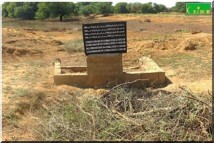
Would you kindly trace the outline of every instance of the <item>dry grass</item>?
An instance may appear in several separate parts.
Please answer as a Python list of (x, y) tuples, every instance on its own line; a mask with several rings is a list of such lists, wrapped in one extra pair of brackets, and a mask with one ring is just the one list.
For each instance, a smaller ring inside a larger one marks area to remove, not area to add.
[[(173, 55), (171, 54), (160, 56), (159, 57), (153, 56), (153, 58), (158, 65), (163, 68), (164, 67), (170, 67), (174, 70), (175, 68), (178, 71), (176, 76), (182, 78), (188, 79), (189, 80), (196, 81), (196, 79), (195, 79), (197, 76), (197, 80), (205, 78), (204, 77), (200, 75), (205, 74), (203, 75), (209, 74), (211, 77), (212, 69), (212, 63), (210, 59), (210, 57), (201, 55), (195, 55), (192, 53), (174, 53)], [(198, 70), (195, 70), (196, 69)]]
[(7, 108), (9, 109), (8, 111), (4, 111), (2, 116), (3, 128), (4, 128), (3, 133), (7, 132), (4, 127), (6, 126), (12, 128), (10, 127), (20, 128), (19, 120), (23, 118), (23, 115), (26, 115), (27, 112), (32, 112), (34, 113), (41, 108), (41, 104), (46, 95), (42, 92), (41, 91), (31, 90), (27, 88), (19, 88), (14, 91), (14, 95), (13, 97), (14, 103)]
[(36, 129), (37, 135), (43, 140), (112, 140), (118, 140), (122, 141), (129, 140), (137, 141), (144, 140), (164, 140), (168, 141), (177, 140), (211, 140), (211, 96), (197, 95), (193, 95), (192, 93), (184, 91), (181, 93), (171, 93), (159, 90), (146, 89), (144, 90), (140, 89), (118, 88), (113, 91), (105, 97), (86, 97), (81, 103), (75, 98), (68, 102), (55, 105), (46, 109), (45, 113), (41, 120), (38, 120), (38, 128)]
[[(77, 18), (67, 19), (63, 22), (61, 22), (57, 19), (43, 20), (45, 21), (35, 20), (30, 20), (12, 19), (4, 18), (3, 20), (2, 27), (13, 27), (27, 29), (31, 30), (33, 29), (51, 31), (59, 31), (63, 32), (67, 30), (73, 29), (77, 27), (81, 27), (82, 22), (81, 18), (75, 17)], [(74, 26), (74, 24), (79, 25), (81, 25), (79, 26)]]
[(65, 51), (69, 53), (84, 52), (84, 48), (83, 41), (81, 40), (74, 40), (76, 41), (72, 40), (67, 42), (66, 42), (64, 47)]

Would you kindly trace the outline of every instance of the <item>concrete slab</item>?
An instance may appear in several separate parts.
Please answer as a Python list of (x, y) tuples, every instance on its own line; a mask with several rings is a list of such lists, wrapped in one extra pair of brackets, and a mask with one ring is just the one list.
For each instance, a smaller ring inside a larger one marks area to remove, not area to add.
[(77, 73), (79, 74), (55, 74), (54, 77), (54, 83), (57, 85), (63, 85), (61, 84), (70, 85), (82, 87), (86, 87), (90, 86), (88, 84), (88, 75), (85, 73), (81, 73), (83, 74)]
[[(66, 66), (60, 66), (60, 63), (55, 63), (54, 81), (56, 85), (64, 84), (82, 87), (98, 87), (98, 88), (107, 86), (111, 87), (124, 82), (130, 82), (139, 79), (147, 79), (147, 81), (140, 81), (133, 84), (132, 85), (132, 86), (137, 87), (141, 87), (145, 85), (161, 85), (165, 83), (165, 73), (153, 60), (146, 57), (142, 57), (139, 61), (144, 68), (145, 69), (147, 69), (142, 71), (128, 72), (123, 72), (122, 59), (122, 54), (100, 54), (96, 55), (91, 55), (87, 56), (86, 61), (87, 59), (87, 67), (83, 67), (77, 66), (78, 67)], [(64, 70), (72, 71), (72, 73), (66, 72), (61, 73), (63, 69)]]

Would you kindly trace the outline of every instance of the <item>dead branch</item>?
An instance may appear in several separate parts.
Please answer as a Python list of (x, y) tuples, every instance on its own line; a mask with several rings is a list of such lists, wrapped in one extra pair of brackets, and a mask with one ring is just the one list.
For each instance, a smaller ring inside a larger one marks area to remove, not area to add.
[(89, 113), (82, 109), (83, 108), (75, 103), (76, 102), (71, 101), (75, 106), (79, 108), (82, 113), (86, 114), (91, 117), (93, 126), (93, 140), (97, 139), (96, 138), (95, 124), (95, 119), (93, 115)]
[(200, 124), (200, 126), (202, 134), (207, 135), (209, 135), (209, 133), (207, 132), (203, 122), (199, 120), (198, 121)]
[(191, 93), (185, 89), (181, 87), (178, 87), (181, 89), (185, 91), (189, 94), (191, 95), (191, 97), (183, 95), (183, 97), (184, 97), (197, 101), (202, 103), (210, 107), (212, 106), (207, 103), (205, 103), (205, 102), (198, 99)]
[(161, 108), (148, 111), (142, 112), (133, 113), (128, 116), (134, 116), (134, 117), (138, 116), (142, 116), (146, 114), (149, 114), (154, 112), (165, 111), (171, 110), (175, 109), (171, 107), (167, 107), (165, 108)]
[(137, 126), (141, 126), (142, 125), (135, 122), (131, 119), (126, 116), (115, 110), (112, 110), (113, 113), (115, 113), (124, 119), (128, 122), (132, 123), (132, 124)]
[(210, 107), (212, 106), (210, 105), (208, 103), (204, 103), (206, 102), (200, 100), (195, 97), (191, 97), (183, 95), (182, 97), (184, 97), (197, 101), (202, 103)]
[(208, 89), (208, 93), (212, 98), (212, 95)]
[(184, 88), (180, 86), (178, 87), (183, 90), (193, 97), (195, 97), (193, 94)]
[(126, 82), (118, 85), (109, 90), (109, 91), (101, 96), (101, 97), (105, 97), (109, 95), (112, 91), (119, 87), (126, 85), (132, 84), (139, 81), (147, 81), (150, 79), (137, 79), (131, 82)]

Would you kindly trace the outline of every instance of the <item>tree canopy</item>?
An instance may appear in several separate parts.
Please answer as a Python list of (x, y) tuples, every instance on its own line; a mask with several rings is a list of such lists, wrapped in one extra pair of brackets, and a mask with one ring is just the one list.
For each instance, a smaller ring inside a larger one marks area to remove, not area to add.
[(157, 13), (157, 10), (153, 7), (152, 3), (145, 3), (147, 4), (142, 4), (142, 8), (140, 9), (142, 9), (142, 13)]
[(131, 3), (130, 7), (130, 11), (128, 12), (133, 13), (141, 13), (142, 11), (142, 3), (134, 2), (136, 3)]
[(164, 5), (150, 2), (148, 3), (141, 3), (137, 2), (133, 3), (120, 2), (118, 3), (114, 6), (112, 6), (112, 2), (79, 2), (75, 3), (69, 2), (4, 2), (2, 8), (2, 16), (5, 17), (13, 18), (32, 19), (41, 19), (41, 20), (49, 18), (53, 18), (58, 17), (61, 22), (65, 16), (70, 16), (74, 15), (78, 16), (79, 15), (88, 16), (91, 14), (95, 15), (97, 14), (101, 14), (105, 16), (109, 15), (111, 13), (119, 13), (117, 14), (124, 13), (155, 13), (171, 11), (176, 12), (185, 13), (186, 9), (185, 6), (185, 2), (177, 2), (176, 5), (171, 8), (168, 8)]
[(129, 13), (128, 6), (128, 4), (124, 2), (120, 2), (116, 4), (114, 8), (114, 12), (117, 13)]
[(38, 11), (36, 13), (36, 19), (45, 19), (51, 17), (59, 17), (61, 22), (63, 20), (63, 16), (67, 16), (73, 13), (74, 13), (75, 7), (75, 5), (71, 2), (67, 3), (63, 2), (43, 2), (38, 4)]
[(108, 14), (113, 13), (113, 9), (112, 4), (111, 2), (96, 2), (98, 3), (94, 3), (95, 13), (97, 14), (110, 15)]
[(14, 16), (18, 18), (29, 19), (34, 19), (35, 15), (35, 13), (37, 10), (37, 3), (33, 2), (35, 3), (31, 2), (33, 3), (24, 2), (26, 3), (23, 3), (23, 5), (15, 8), (14, 11)]
[(171, 8), (171, 11), (175, 12), (184, 13), (186, 12), (186, 3), (184, 2), (176, 2), (176, 5)]
[(78, 14), (80, 15), (89, 16), (91, 14), (95, 13), (95, 11), (94, 6), (90, 4), (91, 5), (84, 5), (80, 7), (79, 6)]

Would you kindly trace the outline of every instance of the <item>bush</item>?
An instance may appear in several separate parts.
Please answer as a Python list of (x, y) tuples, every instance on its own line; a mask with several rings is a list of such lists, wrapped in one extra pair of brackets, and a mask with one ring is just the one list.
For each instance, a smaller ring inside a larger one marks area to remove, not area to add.
[(46, 114), (38, 122), (39, 127), (37, 131), (39, 136), (44, 140), (118, 140), (122, 141), (129, 140), (143, 141), (148, 140), (211, 140), (211, 96), (197, 95), (193, 95), (189, 92), (185, 92), (180, 95), (177, 93), (170, 93), (162, 90), (140, 89), (117, 88), (104, 96), (100, 97), (86, 96), (82, 102), (78, 102), (77, 98), (72, 95), (73, 99), (67, 103), (63, 103), (56, 106), (56, 105), (47, 110)]
[(35, 13), (35, 11), (34, 11), (32, 6), (28, 5), (23, 5), (25, 6), (15, 8), (14, 15), (16, 18), (30, 19), (34, 19)]
[(74, 14), (75, 6), (72, 2), (43, 2), (38, 4), (38, 11), (36, 13), (36, 19), (45, 19), (50, 17), (54, 18), (55, 17), (59, 17), (60, 21), (62, 21), (64, 16), (68, 16), (72, 14)]
[(113, 13), (113, 9), (112, 4), (111, 2), (98, 2), (94, 5), (96, 13), (97, 14), (103, 14), (105, 16), (110, 15), (108, 14)]
[(152, 4), (153, 3), (145, 3), (147, 4), (142, 4), (142, 13), (157, 13), (156, 8), (155, 10)]
[(142, 3), (140, 3), (134, 2), (136, 3), (132, 3), (130, 6), (130, 13), (141, 13), (142, 11)]
[(3, 3), (2, 8), (2, 16), (4, 17), (8, 17), (8, 14), (7, 7), (9, 4), (10, 3), (7, 2)]
[(88, 5), (80, 7), (79, 11), (79, 15), (89, 16), (91, 14), (96, 13), (94, 11), (94, 7), (91, 5)]
[(13, 18), (15, 18), (15, 16), (14, 12), (16, 7), (17, 7), (17, 3), (13, 2), (11, 3), (9, 3), (6, 8), (8, 15), (8, 17)]

